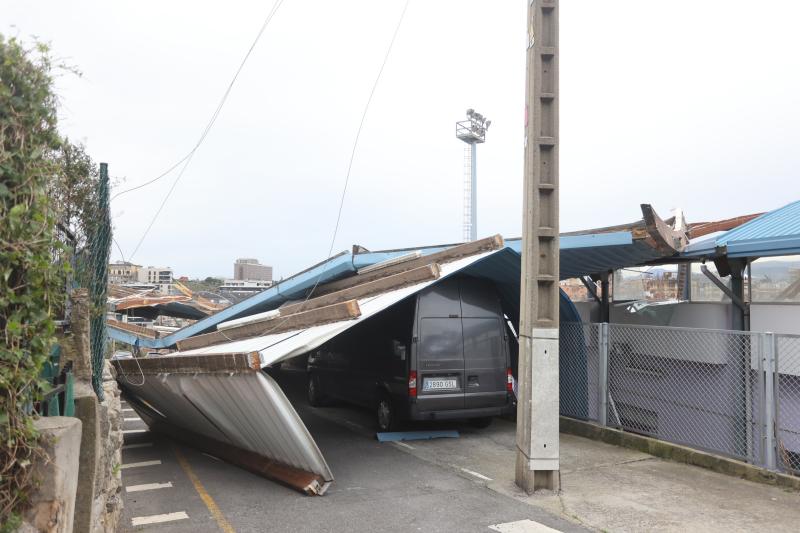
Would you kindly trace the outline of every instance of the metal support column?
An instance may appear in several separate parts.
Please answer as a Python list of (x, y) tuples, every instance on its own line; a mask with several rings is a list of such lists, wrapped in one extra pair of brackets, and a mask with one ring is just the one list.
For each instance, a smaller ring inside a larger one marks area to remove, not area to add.
[(600, 323), (606, 323), (610, 322), (610, 278), (613, 272), (609, 271), (601, 275), (601, 296)]
[(600, 425), (606, 426), (608, 413), (608, 366), (609, 344), (609, 323), (602, 323), (598, 325), (599, 329), (598, 347), (599, 351), (598, 388), (598, 421)]
[(477, 241), (477, 160), (477, 143), (473, 142), (470, 144), (471, 154), (471, 206), (470, 237), (470, 241)]
[(765, 408), (764, 433), (764, 456), (766, 469), (777, 470), (775, 431), (777, 426), (776, 421), (776, 403), (775, 399), (777, 366), (777, 360), (776, 339), (774, 333), (767, 332), (763, 335), (764, 343), (764, 365), (765, 375), (764, 388), (765, 392), (764, 397)]
[(528, 19), (524, 196), (521, 296), (519, 379), (520, 392), (517, 413), (517, 436), (516, 483), (529, 494), (541, 489), (558, 491), (560, 487), (559, 443), (559, 253), (558, 152), (559, 127), (558, 108), (558, 0), (529, 0)]

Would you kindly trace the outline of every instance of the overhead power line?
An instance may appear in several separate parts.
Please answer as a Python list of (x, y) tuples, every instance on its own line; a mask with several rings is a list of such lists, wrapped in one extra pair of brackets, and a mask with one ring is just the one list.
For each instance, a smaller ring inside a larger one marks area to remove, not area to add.
[[(406, 0), (379, 70), (363, 110), (352, 148), (343, 188), (339, 203), (336, 221), (328, 252), (326, 257), (330, 259), (333, 250), (340, 225), (341, 217), (356, 152), (367, 114), (374, 95), (391, 52), (409, 4), (411, 0)], [(301, 311), (305, 304), (313, 295), (330, 263), (326, 262), (322, 270), (316, 279), (314, 284), (304, 299), (300, 308)], [(264, 336), (275, 330), (288, 320), (288, 316), (260, 334)], [(269, 348), (270, 344), (261, 349)]]
[(184, 174), (196, 152), (203, 142), (215, 123), (233, 87), (255, 47), (269, 24), (284, 0), (276, 0), (266, 17), (258, 33), (246, 53), (201, 135), (195, 145), (185, 156), (156, 178), (132, 188), (117, 193), (112, 200), (126, 193), (142, 188), (155, 182), (168, 175), (181, 164), (185, 163), (158, 208), (129, 258), (130, 262), (143, 243), (178, 183)]

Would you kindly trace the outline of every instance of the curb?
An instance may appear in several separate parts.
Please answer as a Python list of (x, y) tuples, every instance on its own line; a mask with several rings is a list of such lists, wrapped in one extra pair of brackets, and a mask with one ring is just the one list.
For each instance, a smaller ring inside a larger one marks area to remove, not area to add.
[(733, 459), (720, 456), (660, 440), (598, 425), (593, 423), (561, 416), (560, 421), (560, 432), (604, 442), (610, 444), (636, 450), (661, 458), (704, 468), (720, 473), (756, 482), (800, 491), (800, 478), (772, 471)]

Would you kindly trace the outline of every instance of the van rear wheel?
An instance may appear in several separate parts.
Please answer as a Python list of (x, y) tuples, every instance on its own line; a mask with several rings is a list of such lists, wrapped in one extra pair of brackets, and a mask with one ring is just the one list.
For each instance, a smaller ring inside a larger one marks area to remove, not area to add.
[(391, 432), (396, 430), (398, 425), (395, 408), (388, 394), (382, 393), (379, 397), (376, 410), (377, 418), (377, 424), (379, 432)]
[(492, 422), (492, 417), (481, 417), (479, 418), (473, 418), (469, 420), (470, 425), (476, 428), (481, 429), (487, 428)]

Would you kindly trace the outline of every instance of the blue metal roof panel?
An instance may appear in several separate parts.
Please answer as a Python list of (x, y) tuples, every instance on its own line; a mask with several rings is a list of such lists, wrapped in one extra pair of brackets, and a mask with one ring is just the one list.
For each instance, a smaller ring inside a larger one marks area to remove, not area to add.
[(759, 257), (800, 254), (800, 201), (796, 201), (783, 207), (767, 213), (738, 227), (718, 235), (714, 238), (706, 238), (690, 245), (681, 255), (694, 258), (724, 255), (731, 257)]
[(356, 269), (353, 265), (353, 256), (349, 253), (343, 253), (313, 267), (305, 271), (280, 282), (266, 290), (218, 312), (210, 316), (154, 342), (152, 347), (165, 347), (173, 345), (179, 341), (212, 329), (218, 324), (222, 322), (277, 308), (285, 301), (303, 297), (306, 291), (317, 283), (321, 284), (338, 279), (349, 273), (354, 273)]
[(744, 243), (748, 242), (790, 239), (795, 238), (800, 239), (800, 201), (796, 201), (776, 210), (766, 213), (751, 221), (729, 231), (717, 241), (718, 246), (725, 245), (729, 246), (735, 242)]

